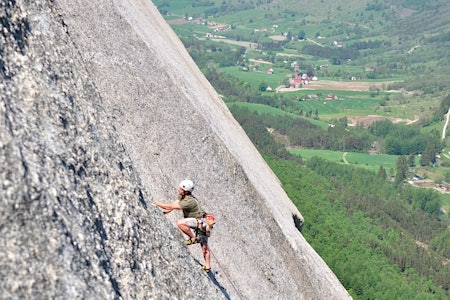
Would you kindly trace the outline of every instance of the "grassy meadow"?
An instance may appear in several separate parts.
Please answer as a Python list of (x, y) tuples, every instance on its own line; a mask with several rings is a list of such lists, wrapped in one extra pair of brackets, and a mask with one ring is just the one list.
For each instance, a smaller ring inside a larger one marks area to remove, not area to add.
[(381, 165), (385, 169), (388, 176), (391, 169), (395, 170), (398, 156), (394, 155), (388, 155), (380, 154), (374, 155), (367, 153), (346, 152), (338, 151), (325, 150), (307, 149), (290, 149), (289, 151), (293, 154), (301, 156), (303, 160), (307, 160), (312, 157), (319, 157), (342, 164), (351, 165), (357, 167), (361, 167), (373, 171), (377, 173)]
[(227, 105), (228, 107), (235, 105), (241, 107), (245, 107), (251, 111), (253, 112), (257, 112), (259, 114), (268, 114), (274, 116), (279, 116), (279, 115), (292, 117), (297, 118), (302, 118), (307, 120), (313, 124), (318, 126), (326, 130), (329, 126), (329, 124), (325, 122), (300, 116), (296, 114), (290, 113), (277, 108), (268, 106), (266, 105), (254, 103), (240, 102), (228, 102)]
[[(219, 70), (238, 79), (243, 82), (246, 82), (252, 86), (252, 87), (257, 88), (262, 83), (266, 83), (274, 90), (288, 80), (291, 73), (287, 69), (275, 68), (268, 64), (260, 63), (258, 66), (259, 72), (243, 71), (241, 67), (234, 66), (230, 67), (225, 67), (219, 68)], [(274, 70), (273, 74), (269, 74), (268, 75), (266, 71), (270, 68)]]
[(449, 194), (445, 194), (441, 196), (442, 202), (442, 208), (447, 216), (449, 216), (450, 212), (450, 196)]

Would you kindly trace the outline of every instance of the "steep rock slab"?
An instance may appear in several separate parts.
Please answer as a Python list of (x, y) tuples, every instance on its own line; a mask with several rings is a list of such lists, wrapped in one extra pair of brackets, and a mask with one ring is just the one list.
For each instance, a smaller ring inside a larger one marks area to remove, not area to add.
[[(327, 266), (305, 240), (294, 225), (293, 215), (303, 219), (282, 189), (276, 178), (187, 53), (182, 44), (154, 7), (151, 2), (142, 0), (89, 1), (85, 0), (57, 0), (69, 32), (83, 56), (86, 65), (104, 101), (105, 106), (120, 134), (120, 138), (128, 151), (141, 177), (144, 188), (159, 199), (174, 200), (176, 183), (185, 178), (190, 178), (197, 183), (196, 194), (207, 209), (216, 212), (218, 222), (210, 245), (217, 261), (213, 266), (216, 271), (216, 278), (232, 298), (241, 296), (248, 299), (275, 298), (318, 299), (344, 299), (350, 297)], [(198, 255), (198, 248), (192, 247), (193, 254)]]
[(0, 299), (145, 299), (201, 298), (206, 299), (224, 298), (224, 294), (197, 267), (187, 248), (179, 243), (179, 234), (150, 202), (123, 147), (118, 141), (117, 135), (102, 106), (100, 97), (65, 29), (63, 21), (46, 1), (3, 1), (0, 5), (0, 263)]

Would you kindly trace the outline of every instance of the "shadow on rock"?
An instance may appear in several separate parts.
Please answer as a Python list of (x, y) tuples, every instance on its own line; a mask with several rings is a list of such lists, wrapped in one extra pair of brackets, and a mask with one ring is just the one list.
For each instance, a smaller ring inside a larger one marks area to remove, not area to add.
[[(227, 291), (217, 280), (215, 276), (218, 272), (218, 271), (211, 270), (209, 273), (207, 273), (208, 276), (211, 280), (220, 290), (224, 295), (226, 298), (230, 300), (231, 298)], [(196, 258), (195, 260), (201, 267), (202, 265)]]

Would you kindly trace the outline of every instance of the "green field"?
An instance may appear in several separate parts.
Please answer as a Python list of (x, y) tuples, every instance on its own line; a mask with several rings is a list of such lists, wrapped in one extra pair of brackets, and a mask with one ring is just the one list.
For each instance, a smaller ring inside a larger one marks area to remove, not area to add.
[(245, 107), (249, 109), (249, 110), (253, 112), (257, 112), (259, 114), (268, 114), (274, 116), (282, 115), (297, 118), (302, 118), (309, 121), (311, 123), (320, 127), (326, 130), (329, 126), (329, 124), (325, 122), (304, 117), (291, 113), (283, 111), (283, 110), (265, 105), (261, 104), (254, 103), (240, 102), (230, 102), (226, 103), (228, 107), (235, 105), (241, 107)]
[[(338, 98), (338, 100), (329, 100), (324, 98), (333, 91), (315, 90), (307, 90), (303, 91), (283, 93), (281, 97), (291, 102), (296, 111), (310, 112), (314, 112), (317, 110), (319, 114), (319, 118), (325, 122), (332, 118), (352, 117), (356, 116), (375, 115), (391, 115), (385, 112), (380, 105), (381, 100), (376, 98), (372, 98), (365, 93), (366, 97), (363, 97), (364, 92), (333, 92)], [(302, 101), (302, 99), (306, 98), (310, 95), (316, 95), (318, 99), (311, 99)], [(412, 115), (408, 113), (406, 117), (412, 117)], [(405, 117), (406, 112), (403, 113), (401, 117)], [(348, 95), (353, 94), (352, 97)]]
[[(322, 99), (302, 101), (298, 103), (299, 108), (304, 111), (313, 111), (317, 110), (319, 113), (319, 117), (322, 118), (328, 119), (332, 117), (336, 118), (345, 117), (349, 117), (365, 115), (378, 114), (382, 114), (379, 110), (380, 101), (373, 99), (344, 99), (342, 100), (328, 100)], [(327, 91), (320, 91), (319, 95), (323, 96), (328, 94)], [(310, 91), (310, 94), (315, 94), (314, 91)], [(333, 94), (337, 95), (336, 93)]]
[(450, 214), (450, 195), (448, 194), (443, 194), (441, 198), (442, 200), (442, 208), (445, 212), (448, 217)]
[(378, 172), (381, 165), (385, 169), (388, 175), (391, 169), (396, 170), (396, 163), (399, 156), (393, 155), (388, 155), (380, 154), (374, 155), (366, 153), (362, 153), (348, 152), (325, 150), (305, 149), (290, 149), (291, 154), (300, 155), (305, 161), (312, 157), (318, 157), (322, 158), (339, 163), (351, 165), (357, 167), (362, 167), (371, 171)]
[[(284, 82), (289, 79), (290, 72), (285, 69), (275, 68), (268, 64), (261, 64), (258, 66), (259, 70), (258, 72), (247, 71), (243, 71), (241, 67), (236, 66), (219, 68), (219, 70), (223, 72), (251, 85), (252, 87), (257, 88), (262, 83), (266, 83), (274, 90)], [(270, 68), (274, 70), (273, 74), (269, 74), (268, 75), (266, 71)]]

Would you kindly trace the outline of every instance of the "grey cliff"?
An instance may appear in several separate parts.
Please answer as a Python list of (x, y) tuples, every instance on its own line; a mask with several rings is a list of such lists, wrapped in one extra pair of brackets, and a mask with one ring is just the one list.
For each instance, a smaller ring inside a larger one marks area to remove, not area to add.
[[(350, 299), (348, 293), (325, 263), (300, 233), (303, 217), (284, 192), (279, 182), (218, 95), (189, 56), (179, 39), (149, 0), (1, 0), (0, 10), (0, 182), (2, 186), (0, 208), (0, 299)], [(169, 202), (175, 200), (177, 184), (186, 177), (196, 182), (195, 193), (205, 209), (216, 214), (217, 222), (210, 243), (212, 254), (212, 271), (208, 276), (198, 267), (202, 259), (199, 245), (184, 246), (184, 238), (175, 225), (179, 212), (164, 215), (153, 203), (153, 199)]]

